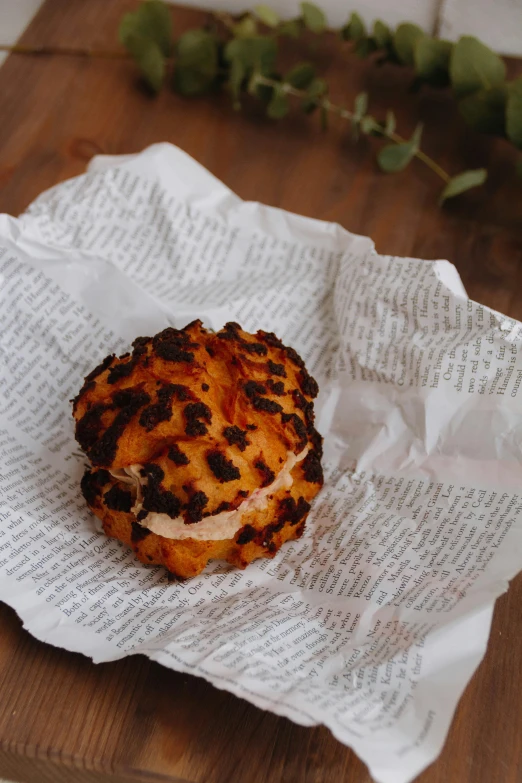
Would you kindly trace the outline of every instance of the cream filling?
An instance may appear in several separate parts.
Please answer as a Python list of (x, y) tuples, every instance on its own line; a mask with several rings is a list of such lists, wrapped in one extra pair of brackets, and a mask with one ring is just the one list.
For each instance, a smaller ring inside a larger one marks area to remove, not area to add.
[[(293, 484), (291, 472), (295, 466), (305, 458), (311, 446), (307, 445), (297, 456), (292, 452), (287, 452), (287, 460), (273, 482), (268, 486), (254, 490), (251, 495), (242, 502), (238, 508), (232, 511), (226, 511), (207, 517), (196, 523), (186, 524), (181, 516), (174, 519), (163, 513), (150, 512), (138, 523), (153, 532), (166, 538), (180, 540), (188, 539), (203, 540), (222, 540), (232, 538), (244, 524), (242, 520), (245, 514), (252, 511), (261, 511), (267, 507), (269, 496), (282, 489), (289, 490)], [(143, 504), (142, 486), (148, 481), (140, 473), (143, 466), (139, 464), (134, 464), (128, 467), (110, 472), (118, 480), (135, 487), (136, 491), (136, 500), (131, 512), (137, 515), (141, 511)]]

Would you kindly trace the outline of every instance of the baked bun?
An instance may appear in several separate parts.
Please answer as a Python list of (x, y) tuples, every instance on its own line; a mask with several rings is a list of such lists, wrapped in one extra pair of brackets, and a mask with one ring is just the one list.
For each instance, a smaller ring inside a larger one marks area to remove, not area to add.
[(206, 331), (198, 320), (179, 330), (169, 327), (152, 338), (136, 338), (131, 355), (109, 356), (85, 378), (84, 386), (73, 402), (77, 441), (91, 462), (82, 480), (82, 492), (91, 510), (102, 520), (105, 533), (131, 546), (142, 563), (160, 564), (182, 579), (200, 574), (210, 559), (221, 558), (242, 568), (258, 557), (272, 557), (285, 541), (301, 536), (312, 499), (323, 484), (321, 463), (322, 439), (314, 427), (313, 401), (319, 389), (296, 352), (282, 344), (275, 335), (261, 331), (254, 335), (244, 332), (236, 323), (229, 323), (218, 333)]

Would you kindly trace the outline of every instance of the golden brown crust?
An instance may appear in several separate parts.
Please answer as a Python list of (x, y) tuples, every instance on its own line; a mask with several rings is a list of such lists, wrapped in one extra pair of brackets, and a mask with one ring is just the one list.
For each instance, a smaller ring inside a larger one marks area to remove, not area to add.
[[(73, 412), (76, 422), (76, 438), (96, 469), (85, 476), (81, 486), (89, 506), (103, 521), (106, 533), (131, 544), (132, 528), (151, 511), (182, 519), (189, 525), (225, 510), (234, 510), (257, 489), (271, 484), (291, 453), (297, 454), (308, 448), (307, 458), (294, 469), (295, 481), (290, 493), (281, 490), (270, 503), (267, 512), (252, 512), (251, 526), (259, 533), (255, 541), (239, 544), (237, 538), (220, 541), (173, 541), (150, 533), (132, 545), (142, 562), (161, 563), (181, 577), (199, 573), (210, 558), (221, 557), (242, 567), (256, 558), (276, 551), (284, 540), (295, 537), (299, 524), (279, 523), (281, 512), (278, 504), (289, 498), (307, 505), (322, 486), (321, 438), (313, 426), (313, 401), (318, 389), (299, 356), (270, 333), (247, 334), (236, 324), (228, 324), (217, 335), (204, 329), (198, 320), (181, 330), (169, 328), (152, 338), (139, 338), (133, 342), (133, 352), (118, 358), (111, 356), (86, 377), (84, 386), (74, 401)], [(142, 509), (137, 518), (129, 511), (134, 501), (128, 486), (113, 479), (107, 471), (142, 464), (147, 485)], [(263, 542), (260, 532), (276, 523), (280, 527)]]

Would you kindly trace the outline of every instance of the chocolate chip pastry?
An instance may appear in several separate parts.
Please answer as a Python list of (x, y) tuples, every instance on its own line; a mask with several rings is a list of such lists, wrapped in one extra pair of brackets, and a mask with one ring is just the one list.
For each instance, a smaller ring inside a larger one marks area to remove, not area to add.
[(88, 375), (73, 404), (77, 440), (90, 462), (80, 486), (89, 508), (102, 520), (105, 533), (131, 546), (142, 563), (163, 565), (174, 575), (184, 579), (199, 574), (211, 559), (223, 559), (241, 568), (260, 557), (273, 557), (285, 541), (301, 536), (312, 500), (322, 485), (322, 438), (314, 427), (313, 401), (319, 390), (298, 354), (271, 333), (260, 331), (255, 335), (244, 332), (239, 325), (230, 322), (218, 333), (208, 332), (198, 320), (180, 330), (169, 327), (152, 338), (141, 337), (134, 340), (132, 353), (108, 357)]

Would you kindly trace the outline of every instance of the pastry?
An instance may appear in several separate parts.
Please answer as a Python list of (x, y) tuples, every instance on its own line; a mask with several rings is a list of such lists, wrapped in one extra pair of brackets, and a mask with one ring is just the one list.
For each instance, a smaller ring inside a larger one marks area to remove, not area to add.
[(228, 323), (218, 334), (207, 330), (196, 320), (182, 329), (167, 328), (152, 338), (141, 337), (134, 340), (132, 353), (108, 357), (88, 375), (73, 404), (76, 438), (90, 462), (80, 485), (89, 508), (101, 519), (105, 533), (131, 546), (142, 563), (162, 565), (181, 579), (198, 575), (211, 559), (223, 559), (241, 568), (257, 558), (273, 556), (285, 541), (301, 536), (311, 502), (324, 482), (321, 465), (322, 438), (314, 427), (313, 401), (319, 390), (298, 354), (271, 333), (260, 331), (253, 335), (243, 331), (236, 323)]

